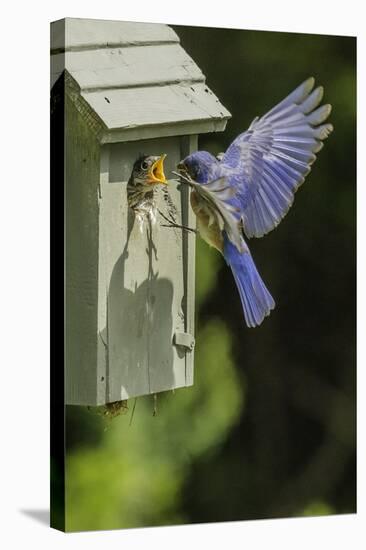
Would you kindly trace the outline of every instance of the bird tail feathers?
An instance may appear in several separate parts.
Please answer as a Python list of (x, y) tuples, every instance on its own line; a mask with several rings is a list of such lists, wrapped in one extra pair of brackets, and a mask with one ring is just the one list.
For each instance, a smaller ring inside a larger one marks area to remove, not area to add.
[[(230, 242), (226, 243), (225, 257), (231, 268), (240, 296), (246, 323), (248, 327), (254, 327), (260, 325), (265, 318), (275, 306), (275, 302), (266, 287), (258, 272), (249, 250), (241, 254)], [(227, 247), (230, 246), (230, 253), (227, 255)]]

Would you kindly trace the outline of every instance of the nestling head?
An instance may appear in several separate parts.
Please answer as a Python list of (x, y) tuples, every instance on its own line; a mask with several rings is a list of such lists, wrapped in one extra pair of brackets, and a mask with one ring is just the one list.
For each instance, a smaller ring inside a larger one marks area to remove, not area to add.
[(195, 182), (200, 183), (205, 183), (211, 179), (214, 171), (218, 163), (217, 159), (212, 155), (205, 151), (196, 151), (181, 161), (179, 163), (177, 166), (178, 170), (184, 174), (188, 174)]
[(135, 184), (149, 185), (164, 184), (168, 184), (164, 172), (164, 160), (167, 156), (164, 154), (160, 156), (152, 156), (142, 155), (135, 161), (132, 172), (132, 177)]

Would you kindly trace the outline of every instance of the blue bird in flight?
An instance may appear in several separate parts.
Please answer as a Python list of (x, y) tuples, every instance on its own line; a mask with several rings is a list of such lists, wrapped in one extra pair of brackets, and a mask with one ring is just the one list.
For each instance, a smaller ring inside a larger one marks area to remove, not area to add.
[(334, 130), (330, 123), (323, 124), (331, 112), (331, 105), (319, 105), (323, 96), (323, 87), (314, 88), (314, 78), (309, 78), (261, 118), (256, 117), (248, 129), (234, 140), (223, 155), (217, 158), (205, 151), (197, 151), (189, 155), (178, 164), (179, 173), (183, 180), (191, 186), (190, 202), (197, 219), (197, 230), (203, 239), (222, 253), (233, 274), (240, 296), (247, 327), (259, 326), (276, 304), (259, 274), (244, 238), (261, 237), (275, 228), (286, 214), (293, 203), (295, 193), (304, 180), (323, 145), (323, 140)]

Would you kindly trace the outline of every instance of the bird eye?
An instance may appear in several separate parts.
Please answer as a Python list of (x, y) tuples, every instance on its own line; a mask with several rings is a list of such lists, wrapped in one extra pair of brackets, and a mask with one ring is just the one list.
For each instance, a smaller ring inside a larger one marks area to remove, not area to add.
[(141, 165), (141, 169), (143, 170), (147, 170), (149, 166), (149, 163), (145, 160), (143, 161), (142, 161)]

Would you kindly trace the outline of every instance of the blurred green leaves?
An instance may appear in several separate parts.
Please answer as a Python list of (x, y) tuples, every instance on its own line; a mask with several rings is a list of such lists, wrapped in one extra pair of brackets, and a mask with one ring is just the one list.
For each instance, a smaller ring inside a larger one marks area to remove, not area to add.
[[(109, 420), (81, 407), (68, 407), (67, 414), (69, 452), (67, 458), (66, 493), (66, 531), (124, 528), (184, 523), (187, 519), (181, 509), (181, 492), (192, 463), (200, 457), (217, 452), (236, 421), (241, 416), (244, 400), (243, 377), (238, 378), (231, 355), (232, 339), (229, 331), (222, 321), (213, 318), (197, 332), (195, 358), (195, 377), (194, 386), (158, 395), (158, 415), (153, 417), (153, 401), (151, 397), (138, 398), (131, 426), (129, 425), (133, 407), (133, 399), (128, 404), (131, 413)], [(221, 255), (198, 238), (196, 244), (196, 306), (198, 310), (216, 286), (218, 273), (223, 261)]]
[[(178, 523), (184, 522), (185, 518), (180, 508), (180, 495), (182, 486), (192, 461), (207, 452), (214, 453), (223, 442), (228, 432), (240, 415), (243, 403), (243, 391), (239, 384), (231, 356), (231, 339), (228, 331), (222, 322), (213, 319), (198, 335), (195, 369), (196, 377), (194, 386), (158, 396), (158, 416), (152, 417), (153, 405), (151, 398), (138, 398), (132, 425), (129, 426), (129, 416), (121, 416), (111, 420), (104, 420), (105, 432), (99, 445), (78, 448), (67, 456), (66, 529), (72, 531), (132, 527)], [(95, 417), (96, 423), (100, 422), (100, 417)]]
[(198, 309), (212, 289), (215, 288), (217, 281), (218, 271), (220, 267), (224, 262), (224, 261), (218, 251), (208, 246), (202, 239), (198, 238), (196, 241), (196, 279), (195, 283), (196, 287), (196, 304)]
[[(71, 407), (67, 415), (68, 449), (66, 479), (67, 530), (122, 528), (198, 521), (303, 515), (308, 516), (355, 511), (355, 483), (355, 195), (356, 41), (349, 37), (185, 27), (175, 27), (184, 47), (206, 75), (208, 84), (233, 115), (225, 132), (199, 136), (199, 147), (214, 153), (223, 152), (232, 140), (248, 127), (254, 116), (263, 114), (311, 74), (325, 89), (324, 101), (333, 104), (330, 120), (335, 127), (289, 213), (274, 233), (249, 243), (256, 262), (278, 305), (270, 317), (256, 330), (245, 330), (238, 296), (230, 272), (220, 254), (197, 238), (196, 269), (196, 337), (195, 386), (158, 396), (158, 417), (152, 417), (153, 399), (139, 397), (131, 428), (129, 424), (130, 414), (109, 421), (88, 411)], [(333, 392), (320, 393), (322, 387), (334, 388), (348, 405), (349, 414), (334, 413)], [(318, 472), (307, 468), (329, 437), (330, 451)], [(299, 364), (306, 376), (299, 382)], [(338, 441), (346, 443), (340, 456)], [(281, 497), (284, 486), (292, 489)], [(296, 479), (301, 476), (301, 492)], [(214, 310), (220, 319), (211, 316)]]
[(333, 508), (326, 503), (322, 501), (315, 501), (310, 503), (310, 504), (306, 506), (302, 513), (303, 516), (323, 516), (332, 514), (334, 512)]

